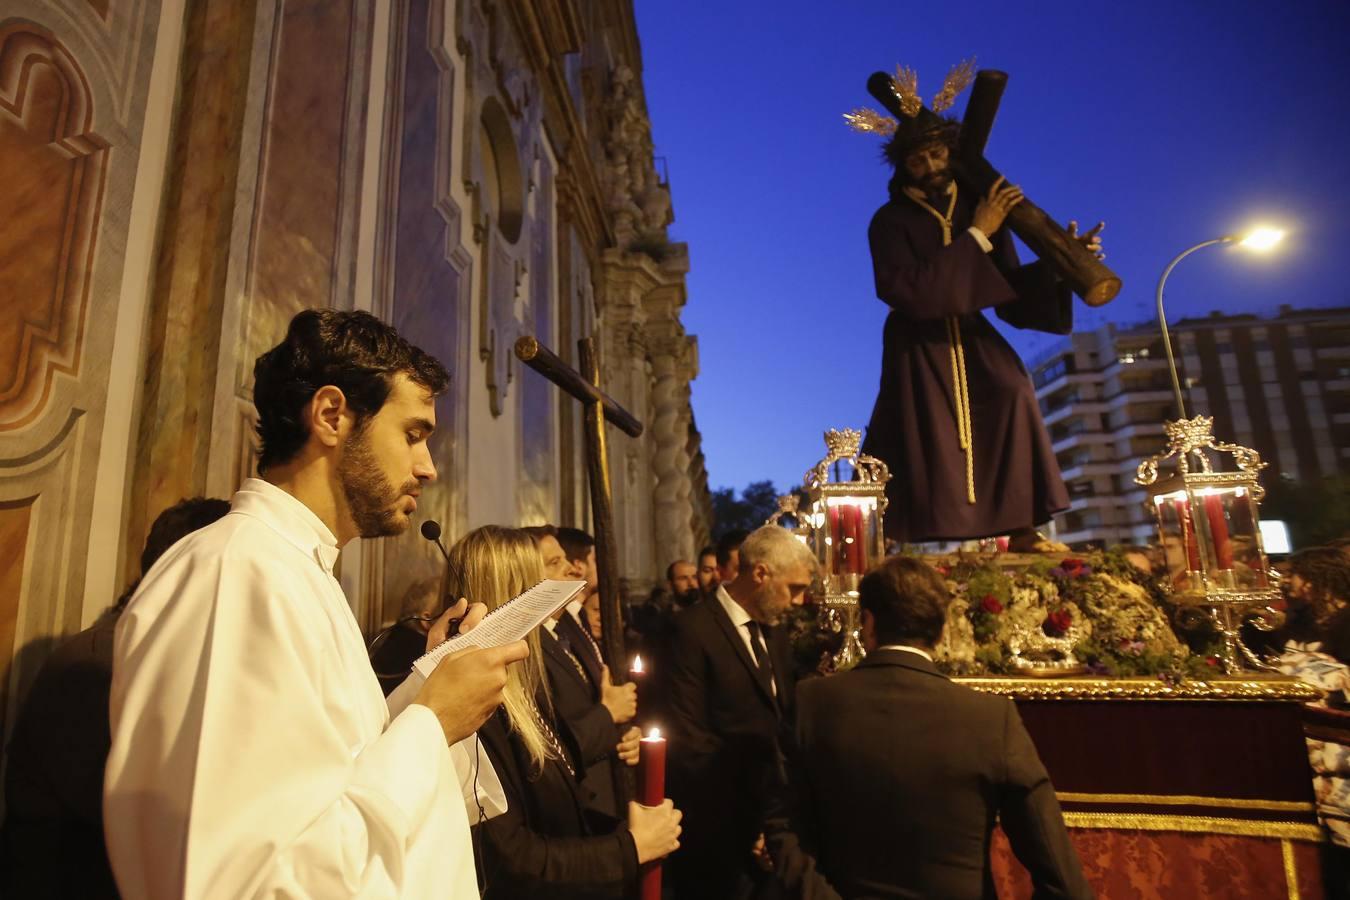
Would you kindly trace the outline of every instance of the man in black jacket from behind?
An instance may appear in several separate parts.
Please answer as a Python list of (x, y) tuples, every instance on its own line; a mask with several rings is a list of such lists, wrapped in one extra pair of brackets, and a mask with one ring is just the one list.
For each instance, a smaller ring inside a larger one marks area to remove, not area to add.
[(739, 548), (739, 568), (735, 579), (674, 617), (671, 649), (664, 663), (670, 725), (669, 794), (684, 813), (682, 847), (666, 867), (680, 900), (717, 900), (748, 897), (764, 874), (754, 861), (767, 788), (781, 777), (786, 740), (790, 740), (795, 683), (788, 637), (780, 621), (791, 607), (802, 603), (815, 571), (815, 556), (789, 532), (779, 526), (768, 526), (751, 533)]
[(866, 576), (859, 585), (865, 660), (850, 671), (804, 683), (798, 693), (798, 756), (794, 768), (795, 834), (785, 826), (788, 806), (779, 806), (767, 827), (770, 850), (790, 895), (813, 898), (944, 898), (950, 900), (996, 898), (987, 849), (996, 819), (1007, 835), (1015, 855), (1030, 872), (1037, 898), (1092, 898), (1048, 775), (1012, 701), (957, 685), (938, 672), (930, 657), (945, 624), (950, 595), (939, 575), (920, 560), (894, 556)]

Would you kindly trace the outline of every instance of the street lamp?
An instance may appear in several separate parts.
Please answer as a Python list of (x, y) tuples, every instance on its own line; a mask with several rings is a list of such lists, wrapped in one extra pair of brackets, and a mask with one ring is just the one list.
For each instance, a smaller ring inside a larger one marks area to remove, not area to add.
[(1178, 417), (1179, 421), (1186, 419), (1183, 397), (1170, 339), (1163, 303), (1164, 286), (1171, 272), (1182, 259), (1203, 248), (1219, 244), (1232, 243), (1255, 252), (1266, 252), (1278, 244), (1286, 234), (1283, 230), (1267, 227), (1256, 227), (1243, 234), (1231, 234), (1199, 243), (1187, 249), (1175, 257), (1163, 270), (1156, 290), (1156, 302), (1165, 351), (1173, 384)]
[[(1241, 626), (1247, 620), (1266, 631), (1275, 625), (1279, 617), (1272, 607), (1279, 600), (1278, 575), (1269, 569), (1261, 537), (1258, 508), (1264, 493), (1258, 474), (1266, 465), (1255, 450), (1214, 440), (1211, 417), (1187, 418), (1163, 306), (1163, 290), (1168, 275), (1183, 258), (1204, 247), (1229, 242), (1260, 253), (1277, 245), (1284, 232), (1262, 227), (1243, 235), (1230, 235), (1197, 244), (1175, 257), (1164, 270), (1157, 289), (1158, 316), (1174, 390), (1179, 420), (1165, 423), (1169, 448), (1139, 464), (1135, 482), (1148, 488), (1167, 570), (1164, 585), (1187, 619), (1209, 621), (1222, 640), (1219, 655), (1226, 673), (1233, 674), (1245, 667), (1268, 668), (1242, 641)], [(1224, 454), (1230, 455), (1237, 468), (1222, 472), (1214, 467)], [(1160, 472), (1160, 465), (1167, 465), (1170, 471)]]

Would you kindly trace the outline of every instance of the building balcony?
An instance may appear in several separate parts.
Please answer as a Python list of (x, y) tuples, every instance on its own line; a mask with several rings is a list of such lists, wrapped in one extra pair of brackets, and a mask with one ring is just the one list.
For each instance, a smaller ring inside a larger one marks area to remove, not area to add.
[(1078, 512), (1089, 509), (1113, 509), (1119, 505), (1120, 501), (1116, 496), (1108, 494), (1106, 495), (1094, 495), (1071, 497), (1069, 508), (1066, 512)]
[(1128, 372), (1151, 372), (1161, 370), (1166, 372), (1167, 366), (1165, 357), (1155, 358), (1151, 356), (1147, 357), (1140, 357), (1136, 356), (1132, 362), (1123, 362), (1118, 360), (1100, 370), (1103, 377), (1108, 379), (1119, 376)]
[(1057, 455), (1079, 447), (1094, 445), (1112, 444), (1115, 439), (1112, 434), (1100, 431), (1083, 431), (1065, 436), (1057, 440), (1052, 437), (1052, 451)]
[(1086, 373), (1080, 372), (1066, 373), (1043, 385), (1036, 388), (1035, 392), (1038, 400), (1042, 399), (1057, 392), (1073, 385), (1096, 383), (1102, 380), (1100, 374), (1093, 372)]
[(1115, 410), (1137, 404), (1153, 404), (1173, 400), (1174, 396), (1170, 389), (1154, 388), (1135, 390), (1126, 389), (1110, 397), (1106, 402), (1110, 410)]
[(1110, 476), (1118, 473), (1118, 466), (1115, 462), (1105, 461), (1095, 461), (1084, 463), (1078, 463), (1065, 468), (1061, 468), (1061, 477), (1066, 482), (1097, 476)]
[(1072, 419), (1080, 415), (1099, 414), (1108, 411), (1108, 405), (1099, 401), (1092, 400), (1088, 401), (1079, 401), (1067, 403), (1063, 406), (1046, 413), (1043, 418), (1045, 425), (1049, 427)]
[(1143, 422), (1133, 422), (1117, 428), (1108, 433), (1114, 439), (1131, 439), (1129, 438), (1163, 435), (1165, 431), (1163, 423), (1156, 421), (1145, 421)]

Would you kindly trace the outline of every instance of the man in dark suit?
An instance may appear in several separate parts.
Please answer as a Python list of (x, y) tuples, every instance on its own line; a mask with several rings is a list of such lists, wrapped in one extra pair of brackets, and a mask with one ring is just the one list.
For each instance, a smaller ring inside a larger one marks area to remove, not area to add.
[(685, 813), (682, 849), (668, 866), (679, 898), (715, 900), (748, 896), (763, 873), (753, 860), (753, 850), (758, 840), (764, 791), (782, 769), (784, 737), (790, 736), (795, 684), (787, 633), (776, 625), (790, 608), (802, 603), (815, 571), (815, 557), (789, 531), (770, 525), (751, 533), (739, 547), (739, 569), (734, 580), (721, 586), (716, 595), (698, 602), (676, 617), (666, 676), (671, 732), (670, 795)]
[[(636, 765), (640, 733), (630, 723), (636, 714), (636, 685), (614, 686), (597, 646), (582, 623), (580, 601), (573, 601), (546, 623), (541, 635), (541, 645), (555, 711), (577, 746), (585, 772), (584, 784), (592, 795), (588, 807), (614, 821), (624, 818), (616, 787), (621, 765)], [(579, 579), (586, 576), (582, 566), (568, 559), (552, 525), (526, 527), (540, 553), (545, 577), (555, 579)]]
[(919, 560), (895, 556), (874, 570), (861, 581), (862, 641), (869, 654), (854, 670), (803, 684), (798, 699), (798, 756), (793, 767), (796, 835), (785, 829), (781, 805), (767, 827), (775, 867), (793, 895), (814, 898), (902, 897), (959, 900), (996, 897), (987, 853), (996, 817), (1019, 860), (1029, 869), (1037, 898), (1091, 898), (1047, 773), (1011, 700), (956, 685), (938, 672), (930, 656), (943, 631), (950, 595), (938, 574)]

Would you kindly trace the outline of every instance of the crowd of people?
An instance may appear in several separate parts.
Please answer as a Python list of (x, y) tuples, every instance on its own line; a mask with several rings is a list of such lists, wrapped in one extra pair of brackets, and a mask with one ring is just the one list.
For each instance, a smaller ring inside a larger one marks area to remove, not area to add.
[[(340, 897), (632, 898), (645, 866), (664, 860), (666, 898), (991, 897), (990, 833), (997, 820), (1042, 897), (1091, 897), (1048, 776), (1011, 700), (954, 685), (932, 662), (951, 598), (941, 577), (917, 559), (893, 556), (872, 569), (858, 589), (865, 661), (849, 672), (799, 683), (782, 619), (805, 599), (817, 571), (813, 554), (789, 532), (775, 526), (728, 534), (693, 560), (672, 560), (661, 588), (628, 612), (627, 646), (650, 660), (640, 691), (605, 665), (594, 538), (574, 527), (482, 525), (449, 546), (444, 576), (412, 583), (395, 622), (367, 645), (334, 572), (340, 548), (353, 538), (398, 534), (411, 525), (422, 486), (437, 476), (427, 447), (446, 370), (387, 326), (365, 313), (304, 311), (254, 369), (261, 466), (231, 500), (187, 499), (156, 519), (142, 558), (142, 577), (103, 618), (52, 653), (16, 718), (6, 775), (5, 896)], [(1290, 559), (1288, 621), (1269, 647), (1286, 670), (1318, 685), (1343, 705), (1350, 682), (1350, 572), (1344, 547), (1308, 550)], [(546, 578), (586, 581), (582, 594), (519, 642), (449, 655), (424, 679), (412, 663), (454, 631), (471, 632), (488, 612)], [(669, 740), (668, 798), (653, 807), (628, 801), (631, 771), (640, 758), (638, 721), (660, 723)], [(1322, 812), (1336, 842), (1350, 843), (1344, 747), (1310, 747)]]

